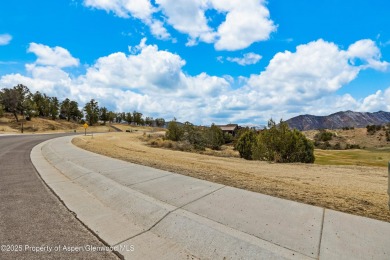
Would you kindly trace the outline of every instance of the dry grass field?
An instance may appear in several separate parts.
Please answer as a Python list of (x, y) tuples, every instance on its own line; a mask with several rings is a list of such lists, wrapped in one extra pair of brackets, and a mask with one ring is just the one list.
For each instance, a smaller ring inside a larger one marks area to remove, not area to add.
[[(387, 163), (390, 159), (390, 150), (380, 133), (368, 136), (364, 128), (346, 131), (334, 130), (337, 138), (333, 141), (358, 144), (369, 149), (361, 150), (315, 150), (316, 160), (316, 165), (294, 164), (277, 164), (255, 161), (248, 161), (238, 158), (238, 153), (229, 146), (223, 146), (220, 152), (208, 149), (200, 153), (177, 151), (149, 146), (153, 141), (162, 142), (161, 138), (156, 138), (166, 133), (161, 129), (146, 127), (137, 127), (120, 124), (115, 124), (116, 128), (131, 132), (113, 133), (114, 129), (107, 126), (97, 126), (89, 127), (86, 133), (99, 132), (112, 132), (107, 134), (96, 136), (92, 139), (90, 135), (75, 138), (74, 143), (82, 148), (98, 153), (120, 159), (173, 172), (252, 191), (279, 197), (390, 222), (390, 212), (387, 208)], [(24, 133), (43, 133), (72, 132), (85, 133), (82, 125), (62, 120), (53, 120), (38, 118), (24, 123)], [(12, 116), (0, 117), (0, 133), (21, 133), (21, 124), (16, 122)], [(315, 135), (316, 131), (308, 131), (304, 133), (310, 138)], [(169, 142), (165, 141), (162, 146), (170, 146)]]
[[(333, 137), (331, 141), (328, 142), (332, 145), (335, 145), (336, 143), (345, 144), (358, 145), (362, 148), (374, 148), (390, 146), (390, 142), (386, 141), (385, 133), (382, 129), (374, 134), (367, 134), (367, 128), (356, 128), (351, 130), (340, 130), (342, 129), (331, 130), (327, 129), (327, 131), (334, 133), (335, 137)], [(306, 137), (314, 141), (314, 137), (319, 131), (317, 130), (311, 130), (307, 131), (303, 131)]]
[[(32, 118), (31, 121), (27, 121), (23, 123), (23, 133), (48, 133), (71, 132), (83, 132), (84, 134), (84, 129), (82, 125), (73, 122), (69, 122), (65, 120), (53, 120), (42, 118)], [(21, 133), (22, 126), (20, 122), (16, 122), (15, 118), (12, 115), (8, 114), (4, 117), (0, 118), (0, 134), (13, 133)], [(102, 126), (98, 125), (96, 126), (88, 127), (87, 132), (107, 132), (111, 130), (109, 126)]]
[(387, 193), (387, 168), (383, 167), (344, 165), (334, 165), (278, 164), (256, 161), (248, 161), (235, 157), (218, 157), (204, 154), (176, 151), (160, 148), (154, 148), (148, 145), (148, 136), (158, 135), (162, 133), (150, 132), (146, 129), (139, 130), (128, 133), (112, 133), (91, 137), (79, 137), (74, 139), (74, 144), (80, 147), (93, 152), (127, 161), (173, 172), (226, 185), (309, 204), (390, 222), (390, 212), (387, 205), (388, 198)]
[(316, 159), (315, 163), (322, 165), (349, 165), (366, 166), (370, 166), (387, 167), (390, 160), (390, 146), (385, 148), (368, 149), (338, 150), (324, 150), (316, 149), (315, 152)]

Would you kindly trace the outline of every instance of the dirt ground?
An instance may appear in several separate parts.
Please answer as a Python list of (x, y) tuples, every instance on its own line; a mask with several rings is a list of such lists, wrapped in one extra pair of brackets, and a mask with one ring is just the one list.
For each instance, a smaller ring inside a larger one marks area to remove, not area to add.
[(145, 137), (150, 133), (143, 135), (143, 131), (128, 133), (112, 133), (91, 137), (79, 137), (73, 140), (75, 145), (93, 152), (127, 161), (173, 172), (226, 185), (287, 199), (358, 215), (390, 222), (390, 212), (388, 208), (387, 182), (388, 184), (387, 167), (342, 166), (334, 166), (295, 164), (278, 164), (256, 161), (248, 161), (238, 158), (224, 158), (201, 154), (177, 151), (151, 147), (146, 144)]

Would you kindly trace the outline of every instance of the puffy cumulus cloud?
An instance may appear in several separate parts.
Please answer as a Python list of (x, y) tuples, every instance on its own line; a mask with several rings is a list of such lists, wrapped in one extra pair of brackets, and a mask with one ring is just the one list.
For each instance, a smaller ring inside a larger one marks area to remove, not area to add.
[(26, 70), (30, 73), (33, 78), (50, 81), (53, 82), (59, 82), (70, 81), (70, 77), (68, 73), (57, 67), (47, 66), (37, 66), (34, 64), (27, 64), (26, 66)]
[(308, 101), (303, 107), (302, 105), (302, 110), (297, 110), (297, 106), (294, 106), (289, 109), (291, 115), (293, 111), (292, 116), (295, 116), (297, 112), (301, 114), (327, 115), (335, 112), (342, 111), (350, 110), (361, 111), (360, 107), (362, 103), (354, 98), (349, 94), (339, 95), (332, 94), (330, 95), (324, 96), (317, 99)]
[[(320, 96), (327, 95), (336, 91), (356, 78), (360, 71), (367, 68), (382, 69), (387, 63), (380, 61), (375, 44), (365, 48), (359, 48), (359, 52), (355, 48), (362, 42), (359, 41), (351, 45), (347, 51), (340, 50), (338, 46), (334, 44), (320, 39), (297, 47), (294, 53), (287, 51), (281, 53), (277, 53), (270, 62), (265, 71), (258, 75), (252, 75), (248, 82), (248, 88), (255, 91), (260, 98), (273, 99), (278, 96), (278, 103), (300, 103), (319, 98)], [(366, 65), (354, 65), (352, 61), (358, 58)], [(377, 64), (383, 64), (379, 68)]]
[(184, 75), (181, 69), (185, 65), (185, 61), (178, 55), (165, 51), (159, 51), (156, 45), (146, 45), (144, 38), (139, 45), (132, 49), (134, 55), (127, 55), (123, 53), (115, 53), (108, 56), (99, 58), (93, 66), (87, 69), (87, 73), (82, 79), (92, 85), (114, 88), (140, 89), (144, 92), (155, 91), (163, 92), (172, 91), (182, 86)]
[[(189, 35), (189, 40), (187, 45), (195, 45), (198, 40), (207, 43), (214, 43), (217, 50), (237, 50), (246, 48), (255, 42), (268, 40), (271, 33), (275, 31), (276, 27), (270, 17), (269, 11), (265, 5), (265, 1), (251, 0), (243, 1), (227, 0), (156, 0), (156, 3), (160, 5), (170, 24), (178, 31)], [(212, 9), (220, 13), (225, 14), (225, 20), (216, 28), (211, 28), (208, 24), (208, 19), (205, 12)]]
[[(277, 120), (281, 118), (286, 119), (301, 114), (325, 115), (341, 110), (372, 111), (381, 110), (390, 110), (390, 88), (378, 91), (358, 101), (349, 94), (338, 95), (337, 90), (357, 77), (360, 71), (368, 68), (382, 70), (376, 64), (383, 63), (374, 45), (359, 52), (353, 49), (362, 42), (353, 43), (346, 51), (332, 43), (321, 40), (298, 46), (295, 52), (285, 52), (277, 53), (263, 72), (246, 78), (242, 77), (234, 78), (230, 76), (218, 77), (202, 73), (198, 75), (188, 75), (183, 70), (185, 62), (179, 55), (159, 49), (156, 45), (148, 45), (145, 38), (139, 45), (129, 48), (129, 53), (116, 53), (100, 58), (88, 68), (85, 74), (75, 77), (69, 74), (60, 67), (49, 63), (38, 64), (39, 55), (35, 63), (26, 65), (26, 75), (16, 74), (3, 75), (0, 79), (0, 86), (11, 87), (20, 83), (27, 85), (33, 91), (40, 91), (63, 99), (68, 96), (83, 105), (92, 98), (98, 100), (100, 105), (116, 111), (129, 111), (138, 110), (148, 116), (163, 117), (169, 120), (175, 116), (181, 121), (188, 121), (199, 124), (224, 123), (232, 122), (254, 124), (263, 124), (270, 118)], [(351, 62), (360, 58), (359, 64)]]
[(164, 26), (164, 23), (158, 20), (153, 20), (149, 22), (148, 22), (152, 34), (159, 39), (164, 39), (162, 40), (170, 39), (171, 37), (167, 30)]
[(262, 56), (251, 52), (252, 53), (247, 53), (243, 55), (244, 56), (240, 58), (238, 57), (228, 57), (227, 60), (231, 62), (234, 62), (242, 66), (252, 65), (257, 63), (261, 60)]
[(178, 31), (182, 33), (188, 34), (190, 38), (187, 45), (192, 45), (196, 44), (197, 39), (209, 43), (213, 42), (216, 35), (213, 31), (213, 29), (208, 26), (208, 22), (204, 12), (209, 8), (209, 1), (205, 0), (156, 0), (156, 3), (160, 5), (164, 13), (168, 19), (168, 23), (174, 27)]
[[(188, 46), (196, 45), (199, 41), (213, 44), (217, 50), (235, 50), (244, 49), (256, 42), (268, 40), (272, 32), (276, 31), (276, 27), (274, 23), (270, 18), (270, 14), (267, 8), (265, 0), (248, 0), (244, 1), (228, 0), (156, 0), (152, 2), (148, 0), (84, 0), (84, 5), (88, 7), (105, 10), (123, 18), (133, 17), (139, 19), (150, 27), (152, 34), (158, 38), (163, 39), (168, 39), (171, 37), (164, 25), (164, 21), (156, 17), (161, 16), (161, 12), (165, 16), (167, 23), (179, 32), (188, 35)], [(225, 16), (225, 20), (218, 26), (213, 28), (208, 24), (211, 18), (206, 16), (207, 10), (213, 10)]]
[(36, 60), (35, 64), (46, 66), (52, 66), (60, 68), (76, 66), (79, 66), (79, 60), (75, 58), (71, 55), (69, 51), (61, 47), (55, 46), (57, 47), (52, 48), (48, 46), (41, 44), (34, 43), (30, 43), (28, 50), (28, 52), (33, 53), (37, 56), (37, 60)]
[(365, 39), (356, 42), (349, 46), (347, 53), (351, 59), (351, 63), (355, 65), (357, 63), (361, 62), (361, 66), (364, 68), (372, 68), (378, 70), (384, 71), (388, 68), (389, 64), (388, 62), (380, 62), (381, 57), (381, 53), (375, 42), (369, 39)]
[(213, 7), (220, 12), (227, 12), (226, 19), (217, 29), (218, 38), (215, 44), (215, 48), (218, 50), (235, 50), (244, 49), (250, 46), (252, 43), (260, 41), (268, 40), (272, 32), (276, 31), (276, 27), (274, 23), (270, 18), (270, 14), (265, 5), (265, 1), (253, 0), (240, 1), (232, 0), (211, 0)]
[[(218, 111), (215, 118), (209, 117), (211, 121), (224, 123), (229, 122), (238, 122), (251, 125), (256, 124), (265, 125), (268, 120), (272, 118), (277, 121), (281, 119), (286, 120), (295, 116), (304, 114), (321, 115), (328, 115), (340, 111), (352, 110), (357, 111), (378, 111), (376, 110), (364, 110), (362, 107), (363, 101), (354, 99), (350, 94), (338, 95), (334, 93), (326, 96), (320, 97), (316, 99), (301, 103), (291, 104), (285, 104), (278, 102), (277, 98), (268, 99), (266, 98), (261, 99), (253, 92), (246, 94), (240, 91), (234, 95), (227, 95), (219, 100), (219, 109), (210, 108), (209, 112), (213, 112)], [(220, 116), (223, 111), (228, 116), (220, 118)]]
[(214, 96), (227, 89), (230, 84), (223, 78), (212, 76), (202, 73), (196, 76), (190, 76), (185, 74), (182, 69), (186, 62), (178, 55), (167, 51), (159, 50), (156, 45), (147, 45), (144, 38), (139, 45), (134, 47), (129, 48), (131, 54), (127, 55), (121, 52), (112, 54), (108, 56), (99, 58), (94, 65), (87, 69), (86, 75), (78, 78), (92, 86), (134, 90), (150, 95), (158, 93), (162, 95), (171, 95), (187, 97)]
[(382, 110), (385, 111), (390, 111), (390, 87), (384, 90), (379, 90), (372, 94), (362, 99), (358, 100), (353, 97), (349, 94), (339, 95), (333, 95), (325, 96), (315, 100), (309, 102), (299, 110), (294, 113), (289, 113), (292, 115), (289, 117), (296, 116), (298, 112), (298, 114), (328, 115), (335, 112), (342, 111), (350, 110), (364, 112), (374, 112)]
[(390, 87), (384, 91), (380, 90), (379, 90), (375, 93), (364, 98), (360, 107), (361, 110), (370, 112), (371, 111), (377, 111), (379, 110), (390, 111)]
[[(37, 74), (29, 76), (18, 74), (9, 74), (1, 77), (0, 80), (0, 85), (6, 87), (11, 87), (20, 84), (26, 85), (32, 92), (39, 91), (46, 94), (50, 96), (56, 96), (62, 99), (68, 97), (74, 97), (73, 92), (74, 83), (70, 77), (64, 78), (60, 80), (55, 79), (55, 77), (49, 78), (36, 78)], [(49, 68), (42, 68), (42, 73), (48, 75), (51, 71), (52, 68), (48, 67)], [(62, 76), (66, 73), (62, 71), (58, 73)], [(43, 72), (44, 69), (47, 72)]]
[(202, 73), (194, 77), (188, 76), (184, 76), (182, 84), (187, 87), (183, 89), (179, 89), (178, 95), (189, 98), (194, 97), (198, 97), (205, 98), (203, 97), (212, 98), (218, 97), (222, 93), (229, 90), (230, 86), (229, 82), (224, 78), (214, 76), (210, 76), (205, 73)]
[(11, 42), (12, 38), (13, 37), (9, 34), (0, 34), (0, 46), (7, 45)]

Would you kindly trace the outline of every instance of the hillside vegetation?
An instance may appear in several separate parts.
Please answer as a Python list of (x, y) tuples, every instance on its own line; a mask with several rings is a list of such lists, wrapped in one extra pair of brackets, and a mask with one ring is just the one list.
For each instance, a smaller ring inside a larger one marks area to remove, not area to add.
[[(390, 141), (387, 140), (386, 132), (390, 128), (387, 126), (385, 131), (382, 127), (380, 130), (373, 132), (368, 132), (366, 128), (354, 128), (346, 130), (341, 129), (333, 130), (322, 130), (332, 134), (330, 139), (321, 142), (329, 142), (329, 148), (333, 149), (339, 143), (341, 149), (345, 149), (349, 144), (349, 146), (353, 145), (362, 149), (371, 148), (381, 148), (385, 147), (390, 146)], [(320, 134), (321, 130), (310, 130), (308, 131), (303, 131), (303, 134), (308, 138), (314, 142), (316, 141), (316, 135)]]
[[(75, 122), (64, 120), (57, 119), (56, 121), (46, 118), (35, 117), (28, 121), (23, 122), (23, 133), (39, 133), (62, 132), (80, 132), (84, 133), (83, 125)], [(13, 133), (21, 133), (22, 127), (22, 123), (15, 120), (13, 114), (5, 113), (0, 119), (0, 134)], [(114, 131), (108, 126), (102, 126), (98, 125), (96, 126), (88, 127), (88, 132), (94, 131), (95, 132), (103, 132)]]

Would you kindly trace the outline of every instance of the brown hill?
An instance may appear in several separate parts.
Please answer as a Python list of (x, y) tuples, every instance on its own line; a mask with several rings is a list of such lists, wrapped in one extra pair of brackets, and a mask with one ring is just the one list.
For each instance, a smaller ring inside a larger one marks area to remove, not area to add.
[[(338, 142), (340, 144), (340, 148), (343, 149), (349, 145), (353, 145), (358, 146), (361, 148), (378, 148), (389, 147), (390, 143), (387, 139), (385, 130), (382, 129), (373, 133), (368, 133), (366, 128), (353, 128), (355, 129), (347, 130), (338, 129), (334, 130), (326, 130), (329, 132), (333, 133), (333, 136), (329, 143), (333, 148)], [(304, 132), (305, 136), (314, 141), (315, 139), (315, 135), (319, 133), (319, 130), (309, 130)]]

